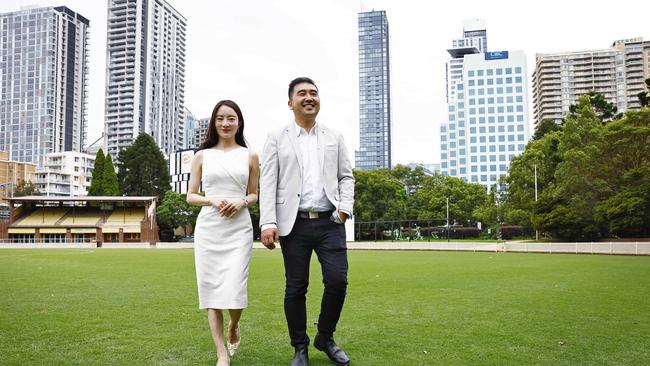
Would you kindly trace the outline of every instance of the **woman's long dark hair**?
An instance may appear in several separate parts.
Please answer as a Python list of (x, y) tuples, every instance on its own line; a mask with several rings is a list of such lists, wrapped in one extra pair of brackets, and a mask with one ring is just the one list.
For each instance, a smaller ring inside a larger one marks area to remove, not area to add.
[(218, 111), (223, 106), (227, 106), (233, 109), (236, 113), (238, 117), (238, 128), (235, 136), (235, 140), (237, 144), (243, 147), (247, 147), (244, 137), (244, 119), (241, 111), (238, 105), (234, 101), (228, 100), (221, 100), (214, 107), (207, 131), (205, 139), (198, 148), (197, 151), (213, 147), (217, 145), (219, 137), (216, 128), (216, 123), (215, 123)]

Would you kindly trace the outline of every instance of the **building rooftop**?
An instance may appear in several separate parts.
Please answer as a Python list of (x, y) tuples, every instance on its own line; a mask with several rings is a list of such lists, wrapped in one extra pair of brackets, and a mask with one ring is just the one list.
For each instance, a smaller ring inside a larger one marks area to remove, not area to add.
[(77, 202), (81, 201), (94, 202), (137, 202), (157, 200), (157, 197), (153, 196), (24, 196), (20, 197), (2, 198), (5, 200), (11, 202)]

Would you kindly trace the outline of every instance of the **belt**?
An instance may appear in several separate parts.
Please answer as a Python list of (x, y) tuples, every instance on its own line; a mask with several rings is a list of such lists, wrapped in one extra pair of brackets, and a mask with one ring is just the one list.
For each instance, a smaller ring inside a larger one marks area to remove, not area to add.
[(331, 216), (333, 212), (329, 211), (320, 212), (304, 211), (299, 211), (297, 217), (301, 219), (310, 219), (327, 218)]

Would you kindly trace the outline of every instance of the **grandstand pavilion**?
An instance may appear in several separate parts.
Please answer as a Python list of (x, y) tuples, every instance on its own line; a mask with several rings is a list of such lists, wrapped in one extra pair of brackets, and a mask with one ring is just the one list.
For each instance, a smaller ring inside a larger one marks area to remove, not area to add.
[(100, 246), (104, 243), (137, 243), (148, 242), (153, 244), (158, 241), (158, 229), (155, 216), (157, 197), (85, 196), (25, 196), (21, 197), (5, 198), (10, 208), (10, 220), (0, 223), (0, 240), (12, 242), (25, 243), (95, 243)]

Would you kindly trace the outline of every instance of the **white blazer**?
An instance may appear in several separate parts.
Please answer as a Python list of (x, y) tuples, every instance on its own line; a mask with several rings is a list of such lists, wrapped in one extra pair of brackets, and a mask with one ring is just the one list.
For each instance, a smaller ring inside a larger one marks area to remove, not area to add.
[[(260, 226), (267, 224), (277, 224), (280, 237), (290, 234), (296, 219), (302, 190), (302, 163), (298, 140), (294, 131), (294, 121), (283, 128), (269, 133), (261, 157), (260, 194)], [(342, 136), (339, 132), (318, 123), (318, 147), (320, 163), (326, 196), (337, 209), (352, 213), (354, 202), (354, 178), (346, 147)]]

